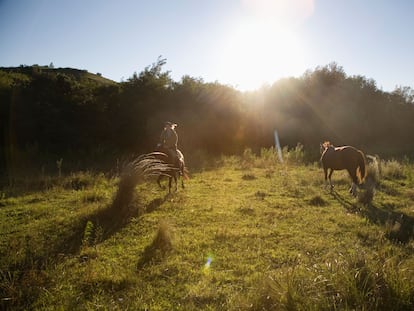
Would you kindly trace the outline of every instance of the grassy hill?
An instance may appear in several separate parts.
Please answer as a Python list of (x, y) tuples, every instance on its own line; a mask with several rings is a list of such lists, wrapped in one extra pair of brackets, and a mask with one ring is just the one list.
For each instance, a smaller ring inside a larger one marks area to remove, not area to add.
[(278, 163), (276, 154), (269, 150), (258, 157), (246, 151), (242, 157), (228, 157), (203, 165), (206, 169), (194, 173), (184, 189), (169, 195), (151, 180), (133, 187), (133, 196), (124, 196), (119, 178), (84, 172), (78, 172), (61, 178), (44, 176), (35, 181), (27, 181), (23, 188), (6, 189), (1, 195), (0, 206), (0, 304), (4, 309), (81, 310), (388, 310), (412, 310), (414, 306), (414, 243), (413, 238), (414, 200), (414, 167), (408, 163), (382, 162), (380, 167), (369, 169), (377, 177), (373, 199), (367, 200), (363, 190), (360, 197), (354, 199), (348, 192), (350, 180), (344, 172), (335, 172), (333, 176), (336, 187), (334, 193), (324, 189), (322, 169), (317, 165), (304, 165), (290, 154), (284, 164)]
[(95, 74), (91, 73), (86, 70), (77, 69), (73, 68), (53, 68), (46, 66), (42, 66), (34, 65), (32, 66), (8, 67), (0, 67), (0, 72), (11, 74), (9, 78), (17, 77), (19, 75), (27, 78), (39, 73), (55, 75), (62, 74), (72, 77), (79, 82), (88, 83), (95, 83), (101, 85), (107, 85), (116, 84), (116, 82), (111, 80), (104, 77), (100, 73)]

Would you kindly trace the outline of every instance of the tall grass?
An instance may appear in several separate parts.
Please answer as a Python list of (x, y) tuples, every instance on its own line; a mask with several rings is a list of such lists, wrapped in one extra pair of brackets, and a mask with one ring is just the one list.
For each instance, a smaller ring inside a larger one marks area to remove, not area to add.
[(398, 258), (387, 259), (381, 258), (368, 259), (362, 254), (339, 254), (334, 260), (308, 265), (301, 265), (287, 268), (277, 274), (271, 273), (263, 277), (251, 291), (250, 303), (246, 309), (251, 310), (389, 310), (408, 310), (414, 305), (414, 284), (408, 281), (414, 276), (414, 271), (402, 268), (403, 262)]
[(262, 149), (258, 155), (247, 149), (242, 155), (210, 160), (211, 168), (194, 174), (186, 189), (169, 195), (159, 189), (150, 176), (162, 172), (163, 168), (149, 158), (128, 161), (118, 178), (90, 172), (79, 172), (63, 176), (42, 191), (4, 192), (0, 197), (0, 309), (23, 310), (97, 310), (398, 310), (411, 310), (414, 306), (414, 242), (412, 202), (414, 182), (411, 165), (384, 161), (368, 167), (368, 185), (361, 193), (373, 190), (371, 197), (365, 201), (353, 198), (347, 191), (350, 181), (347, 175), (339, 173), (334, 193), (325, 190), (322, 169), (316, 165), (303, 165), (307, 160), (300, 147), (285, 151), (285, 161), (281, 163), (274, 148)]
[(386, 161), (381, 161), (381, 174), (384, 178), (395, 179), (401, 179), (405, 177), (404, 169), (404, 165), (399, 162), (395, 160), (388, 160)]
[(249, 147), (245, 149), (241, 158), (241, 167), (244, 169), (253, 168), (251, 167), (267, 168), (277, 166), (283, 164), (289, 164), (296, 165), (305, 164), (306, 158), (305, 152), (302, 144), (298, 143), (296, 147), (289, 149), (287, 146), (282, 148), (280, 155), (278, 151), (275, 147), (265, 148), (261, 148), (260, 152), (257, 156)]

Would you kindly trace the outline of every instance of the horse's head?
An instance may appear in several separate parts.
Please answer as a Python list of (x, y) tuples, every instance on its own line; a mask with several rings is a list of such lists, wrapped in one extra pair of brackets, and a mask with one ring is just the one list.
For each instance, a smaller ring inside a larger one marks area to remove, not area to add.
[(322, 155), (325, 151), (326, 150), (330, 148), (334, 148), (334, 146), (330, 143), (332, 142), (326, 141), (322, 142), (324, 143), (320, 143), (320, 152)]

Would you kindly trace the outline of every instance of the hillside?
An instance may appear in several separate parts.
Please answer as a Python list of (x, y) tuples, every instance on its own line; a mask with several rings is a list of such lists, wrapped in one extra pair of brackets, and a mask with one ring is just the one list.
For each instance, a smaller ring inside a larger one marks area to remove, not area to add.
[[(0, 253), (1, 307), (15, 309), (127, 310), (409, 310), (414, 308), (414, 247), (412, 225), (414, 221), (414, 166), (385, 160), (382, 165), (373, 200), (363, 204), (348, 194), (349, 178), (345, 173), (335, 172), (333, 178), (337, 188), (331, 193), (323, 187), (323, 172), (317, 164), (305, 165), (292, 153), (285, 154), (286, 164), (278, 164), (276, 152), (270, 150), (257, 157), (246, 151), (242, 157), (226, 157), (200, 165), (205, 169), (193, 173), (185, 188), (169, 195), (150, 180), (134, 187), (134, 196), (119, 201), (119, 179), (79, 172), (60, 178), (46, 176), (19, 189), (10, 189), (0, 197)], [(371, 174), (379, 174), (378, 170), (370, 168)]]
[(31, 66), (9, 67), (0, 67), (0, 72), (15, 74), (20, 74), (24, 75), (28, 78), (30, 78), (34, 75), (38, 75), (43, 73), (55, 76), (59, 74), (63, 74), (72, 77), (79, 82), (85, 83), (92, 82), (103, 85), (107, 85), (116, 84), (116, 82), (111, 80), (104, 77), (100, 74), (95, 74), (91, 73), (86, 70), (82, 70), (74, 68), (53, 68), (46, 66), (42, 66), (35, 65)]

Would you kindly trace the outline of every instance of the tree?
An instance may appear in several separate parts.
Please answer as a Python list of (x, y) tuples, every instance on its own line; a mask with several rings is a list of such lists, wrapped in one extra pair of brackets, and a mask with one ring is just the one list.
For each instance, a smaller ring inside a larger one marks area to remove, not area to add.
[(395, 100), (405, 104), (409, 104), (413, 105), (414, 103), (414, 90), (411, 88), (407, 86), (399, 86), (395, 88), (395, 90), (390, 94), (395, 97)]

